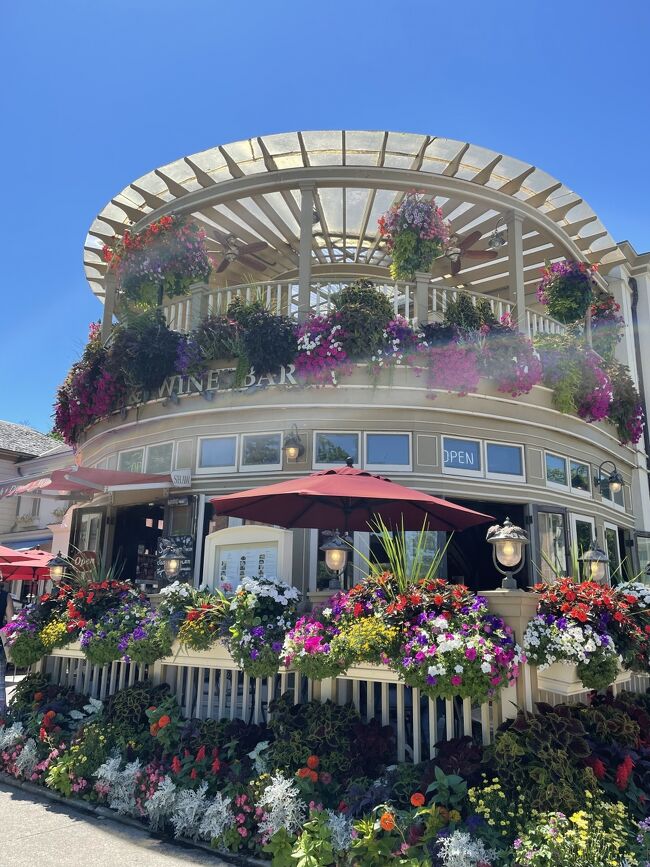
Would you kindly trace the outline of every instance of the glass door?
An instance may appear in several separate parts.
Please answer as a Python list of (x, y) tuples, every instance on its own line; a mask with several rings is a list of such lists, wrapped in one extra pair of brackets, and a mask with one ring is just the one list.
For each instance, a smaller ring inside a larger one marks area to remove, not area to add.
[[(572, 554), (573, 559), (581, 557), (583, 553), (591, 548), (592, 543), (595, 538), (595, 519), (592, 517), (574, 513), (570, 513)], [(575, 577), (583, 578), (583, 574)]]
[(619, 583), (626, 578), (622, 575), (621, 560), (618, 529), (615, 525), (604, 523), (604, 533), (605, 549), (608, 555), (609, 561), (609, 567), (610, 583)]

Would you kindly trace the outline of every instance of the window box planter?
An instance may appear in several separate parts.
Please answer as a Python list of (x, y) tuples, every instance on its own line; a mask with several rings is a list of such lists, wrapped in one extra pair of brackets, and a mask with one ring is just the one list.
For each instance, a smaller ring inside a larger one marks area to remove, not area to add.
[[(540, 690), (552, 693), (558, 696), (569, 697), (576, 696), (591, 691), (583, 685), (577, 674), (577, 665), (564, 662), (555, 662), (542, 671), (538, 671), (538, 685)], [(631, 677), (631, 672), (621, 669), (612, 686), (619, 688), (627, 683)]]

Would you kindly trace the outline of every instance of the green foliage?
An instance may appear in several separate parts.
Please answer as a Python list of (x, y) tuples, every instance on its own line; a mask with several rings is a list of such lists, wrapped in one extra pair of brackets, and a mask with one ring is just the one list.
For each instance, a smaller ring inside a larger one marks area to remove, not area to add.
[(109, 351), (108, 368), (127, 383), (132, 389), (141, 389), (146, 392), (159, 388), (165, 378), (175, 373), (178, 348), (181, 338), (180, 334), (169, 329), (161, 309), (151, 309), (139, 315), (128, 318), (125, 323), (117, 326), (113, 333)]
[(281, 828), (273, 834), (268, 843), (262, 847), (262, 851), (272, 856), (272, 863), (271, 867), (295, 867), (295, 862), (292, 857), (293, 848), (295, 839), (287, 832), (286, 828)]
[(411, 280), (417, 271), (429, 271), (434, 260), (442, 251), (443, 247), (441, 241), (436, 238), (431, 239), (421, 238), (417, 232), (413, 230), (403, 229), (394, 236), (392, 254), (392, 262), (390, 268), (391, 276), (396, 280)]
[(460, 776), (456, 774), (446, 774), (439, 766), (435, 766), (435, 778), (429, 785), (426, 791), (426, 795), (430, 797), (435, 804), (442, 806), (448, 809), (455, 809), (460, 810), (467, 794), (467, 782)]
[(577, 674), (585, 687), (589, 689), (598, 690), (605, 689), (615, 681), (619, 671), (618, 660), (616, 656), (599, 646), (591, 655), (588, 662), (581, 662), (577, 664)]
[(204, 318), (193, 333), (194, 339), (199, 348), (202, 358), (206, 361), (225, 359), (235, 357), (240, 353), (240, 334), (236, 323), (227, 316), (210, 315)]
[(375, 287), (371, 281), (360, 280), (342, 289), (330, 297), (336, 313), (336, 322), (341, 325), (343, 348), (350, 359), (368, 358), (374, 354), (384, 342), (384, 329), (393, 316), (392, 306), (387, 296)]
[(122, 742), (126, 742), (148, 728), (149, 723), (146, 711), (149, 707), (158, 705), (169, 693), (169, 686), (165, 684), (155, 685), (148, 681), (142, 681), (118, 692), (108, 698), (104, 708), (104, 719), (114, 727)]
[(471, 296), (464, 292), (458, 292), (456, 299), (448, 301), (443, 323), (447, 326), (455, 326), (461, 329), (471, 331), (478, 331), (483, 325), (492, 326), (498, 325), (498, 321), (494, 315), (487, 299), (479, 299), (475, 306)]
[(81, 791), (88, 787), (82, 784), (89, 784), (89, 780), (99, 767), (108, 758), (112, 743), (111, 728), (101, 719), (82, 727), (70, 749), (62, 753), (55, 762), (50, 765), (46, 781), (47, 786), (68, 797), (72, 795), (74, 784), (82, 786)]
[(331, 833), (326, 812), (315, 812), (303, 826), (303, 830), (293, 847), (291, 856), (296, 867), (325, 867), (336, 864), (336, 859), (331, 837)]
[(21, 631), (16, 637), (9, 651), (10, 660), (18, 668), (26, 668), (40, 660), (47, 652), (46, 648), (38, 633)]
[(486, 751), (491, 764), (507, 791), (522, 791), (522, 796), (531, 808), (539, 810), (560, 809), (568, 813), (584, 805), (584, 795), (587, 790), (597, 791), (597, 782), (590, 769), (584, 767), (583, 760), (591, 754), (585, 727), (578, 719), (562, 716), (550, 709), (542, 714), (519, 713), (516, 719), (505, 723), (498, 732), (494, 742)]
[(253, 367), (257, 376), (275, 372), (282, 366), (290, 365), (297, 353), (296, 325), (290, 317), (273, 315), (259, 299), (247, 304), (240, 298), (236, 298), (228, 307), (228, 317), (240, 326), (240, 334), (238, 343), (241, 353), (246, 359), (249, 366)]
[(12, 713), (20, 713), (25, 710), (32, 708), (34, 701), (34, 695), (43, 692), (50, 687), (48, 675), (40, 673), (29, 673), (22, 678), (16, 685), (13, 690), (11, 701)]

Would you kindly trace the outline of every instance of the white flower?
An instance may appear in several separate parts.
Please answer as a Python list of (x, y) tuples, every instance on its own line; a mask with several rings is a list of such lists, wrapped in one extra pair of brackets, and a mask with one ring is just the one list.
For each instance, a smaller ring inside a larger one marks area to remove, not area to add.
[(445, 838), (438, 844), (439, 848), (438, 854), (444, 867), (475, 867), (482, 862), (489, 863), (497, 854), (487, 849), (482, 841), (473, 838), (467, 832), (456, 831), (451, 835)]
[(209, 841), (213, 844), (217, 844), (227, 831), (235, 825), (235, 816), (232, 807), (232, 799), (224, 797), (219, 791), (210, 802), (205, 810), (198, 829), (198, 836)]
[(39, 761), (37, 746), (36, 742), (32, 737), (25, 742), (19, 756), (15, 759), (15, 767), (21, 776), (28, 778), (32, 775)]
[(180, 790), (177, 794), (173, 810), (170, 819), (176, 837), (184, 836), (194, 840), (199, 836), (201, 823), (207, 807), (206, 796), (208, 784), (204, 780), (197, 790), (186, 789)]
[(159, 829), (166, 819), (169, 817), (173, 810), (176, 798), (176, 786), (169, 776), (165, 776), (149, 800), (144, 805), (151, 828), (155, 831)]
[(0, 751), (13, 746), (14, 746), (22, 740), (24, 736), (24, 725), (20, 722), (14, 722), (10, 727), (0, 726)]
[(260, 741), (252, 751), (248, 753), (248, 756), (253, 762), (256, 773), (260, 775), (268, 771), (267, 761), (262, 754), (269, 748), (269, 741)]
[(348, 850), (351, 846), (354, 837), (353, 833), (354, 829), (352, 817), (329, 810), (327, 812), (329, 830), (330, 828), (332, 846), (335, 852), (343, 852)]

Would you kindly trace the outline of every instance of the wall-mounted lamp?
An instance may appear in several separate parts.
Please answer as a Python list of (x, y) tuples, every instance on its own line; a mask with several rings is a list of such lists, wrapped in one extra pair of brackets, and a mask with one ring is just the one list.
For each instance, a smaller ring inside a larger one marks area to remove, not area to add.
[(522, 569), (525, 561), (524, 546), (529, 543), (528, 535), (526, 531), (511, 522), (507, 517), (502, 526), (497, 524), (488, 529), (486, 539), (492, 546), (493, 560), (495, 567), (504, 577), (501, 585), (503, 589), (517, 589), (517, 583), (513, 576)]
[(180, 570), (181, 562), (181, 558), (179, 552), (174, 549), (170, 549), (158, 559), (162, 562), (165, 574), (168, 579), (174, 578)]
[[(500, 216), (493, 232), (488, 242), (488, 248), (494, 250), (498, 250), (507, 244), (507, 225), (504, 218)], [(503, 224), (502, 228), (499, 227)]]
[(347, 565), (349, 551), (351, 550), (351, 546), (350, 542), (340, 535), (338, 530), (334, 532), (329, 540), (319, 547), (325, 553), (325, 563), (328, 569), (335, 573), (336, 578), (330, 583), (330, 587), (340, 586), (340, 575), (344, 572)]
[[(600, 464), (597, 473), (594, 477), (594, 482), (602, 494), (607, 495), (608, 491), (613, 496), (621, 491), (623, 486), (623, 479), (614, 462), (610, 460), (606, 460)], [(602, 473), (603, 469), (607, 464), (613, 468), (608, 475)]]
[(285, 438), (283, 446), (286, 458), (288, 462), (297, 462), (305, 453), (305, 447), (298, 433), (297, 427), (294, 423), (290, 433)]

